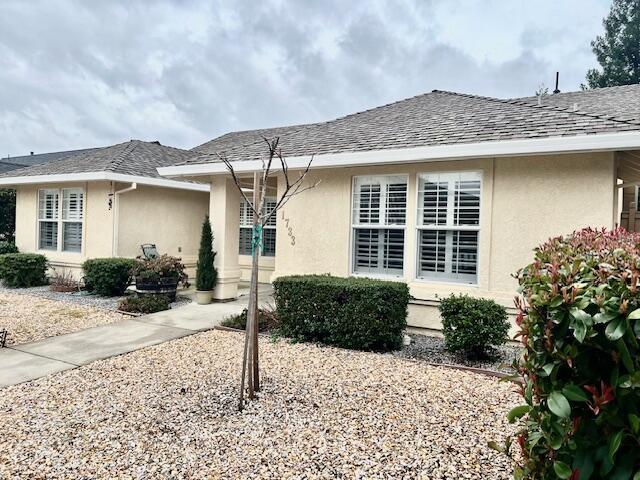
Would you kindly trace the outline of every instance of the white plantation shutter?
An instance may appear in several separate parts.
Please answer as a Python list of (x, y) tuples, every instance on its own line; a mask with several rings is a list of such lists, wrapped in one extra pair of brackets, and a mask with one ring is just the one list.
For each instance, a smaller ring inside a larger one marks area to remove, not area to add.
[(84, 191), (79, 188), (59, 189), (43, 189), (38, 192), (38, 219), (39, 227), (38, 231), (39, 239), (38, 243), (40, 249), (80, 252), (82, 244), (82, 230), (84, 210)]
[(38, 228), (39, 240), (38, 244), (40, 249), (51, 250), (57, 250), (58, 244), (58, 227), (59, 205), (59, 190), (47, 189), (39, 190), (38, 201)]
[(402, 275), (404, 263), (404, 245), (407, 199), (407, 176), (367, 176), (354, 178), (353, 187), (353, 203), (352, 224), (353, 232), (353, 269), (354, 273), (375, 274)]
[(480, 218), (481, 174), (477, 172), (457, 172), (453, 173), (443, 173), (423, 174), (419, 176), (418, 207), (418, 278), (437, 279), (462, 283), (477, 283), (478, 245)]

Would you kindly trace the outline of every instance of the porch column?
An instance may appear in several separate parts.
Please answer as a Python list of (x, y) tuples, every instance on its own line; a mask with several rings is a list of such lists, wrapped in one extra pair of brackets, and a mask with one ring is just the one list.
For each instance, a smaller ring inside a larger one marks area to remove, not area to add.
[(214, 238), (213, 247), (216, 254), (215, 263), (218, 273), (218, 279), (213, 295), (214, 300), (230, 300), (238, 297), (238, 284), (241, 274), (238, 262), (239, 250), (239, 233), (240, 195), (234, 182), (226, 176), (212, 176), (211, 183), (209, 214)]

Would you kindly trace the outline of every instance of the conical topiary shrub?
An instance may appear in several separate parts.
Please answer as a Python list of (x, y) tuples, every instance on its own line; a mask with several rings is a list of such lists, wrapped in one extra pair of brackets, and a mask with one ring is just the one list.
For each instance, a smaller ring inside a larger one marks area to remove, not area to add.
[[(211, 292), (216, 285), (217, 277), (217, 271), (214, 266), (215, 252), (213, 252), (213, 236), (208, 214), (203, 221), (196, 276), (196, 290), (201, 292)], [(201, 303), (209, 303), (211, 296), (209, 293), (208, 300), (204, 298), (197, 300)]]

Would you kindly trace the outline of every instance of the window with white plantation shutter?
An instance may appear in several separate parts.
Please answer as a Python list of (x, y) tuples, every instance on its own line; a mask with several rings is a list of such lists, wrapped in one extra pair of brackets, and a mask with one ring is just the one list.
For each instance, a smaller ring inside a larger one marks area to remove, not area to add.
[(76, 252), (80, 252), (82, 247), (82, 238), (84, 206), (84, 191), (78, 188), (59, 189), (47, 189), (39, 190), (38, 209), (38, 233), (39, 237), (38, 244), (40, 249)]
[[(252, 255), (252, 249), (253, 212), (250, 204), (242, 199), (240, 205), (240, 221), (239, 244), (239, 255)], [(263, 248), (261, 254), (263, 256), (275, 256), (276, 240), (276, 215), (272, 215), (269, 219), (268, 223), (263, 227)], [(265, 201), (264, 211), (268, 213), (272, 212), (276, 205), (276, 198), (266, 198)]]
[(353, 233), (352, 256), (353, 262), (352, 269), (354, 273), (402, 276), (404, 267), (404, 246), (407, 200), (407, 176), (372, 176), (354, 177), (353, 183), (352, 216), (352, 229)]
[(58, 229), (59, 207), (59, 190), (46, 189), (39, 191), (38, 221), (39, 231), (39, 248), (47, 250), (57, 250), (58, 246)]
[(473, 284), (477, 283), (478, 245), (480, 220), (481, 172), (456, 172), (454, 173), (432, 173), (419, 175), (418, 206), (418, 217), (417, 221), (418, 237), (417, 269), (419, 278)]

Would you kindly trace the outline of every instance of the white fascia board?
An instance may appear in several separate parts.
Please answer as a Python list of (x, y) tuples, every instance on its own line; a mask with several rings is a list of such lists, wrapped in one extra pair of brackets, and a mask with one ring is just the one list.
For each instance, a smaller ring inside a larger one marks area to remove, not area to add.
[(195, 191), (210, 192), (210, 184), (205, 184), (181, 181), (124, 174), (103, 171), (101, 172), (91, 172), (64, 174), (38, 175), (30, 176), (21, 176), (0, 178), (0, 185), (9, 186), (14, 186), (32, 184), (61, 183), (97, 181), (111, 181), (127, 183), (136, 183), (144, 185)]
[[(314, 155), (311, 169), (361, 166), (436, 161), (459, 160), (473, 158), (590, 152), (640, 148), (640, 131), (609, 134), (595, 134), (571, 136), (458, 144), (396, 149), (373, 150), (356, 152)], [(158, 168), (159, 174), (170, 177), (208, 175), (217, 175), (229, 173), (224, 163), (214, 163), (174, 166)], [(262, 160), (231, 162), (236, 173), (247, 173), (262, 170)], [(287, 162), (290, 169), (298, 169), (307, 168), (311, 155), (287, 157)]]

